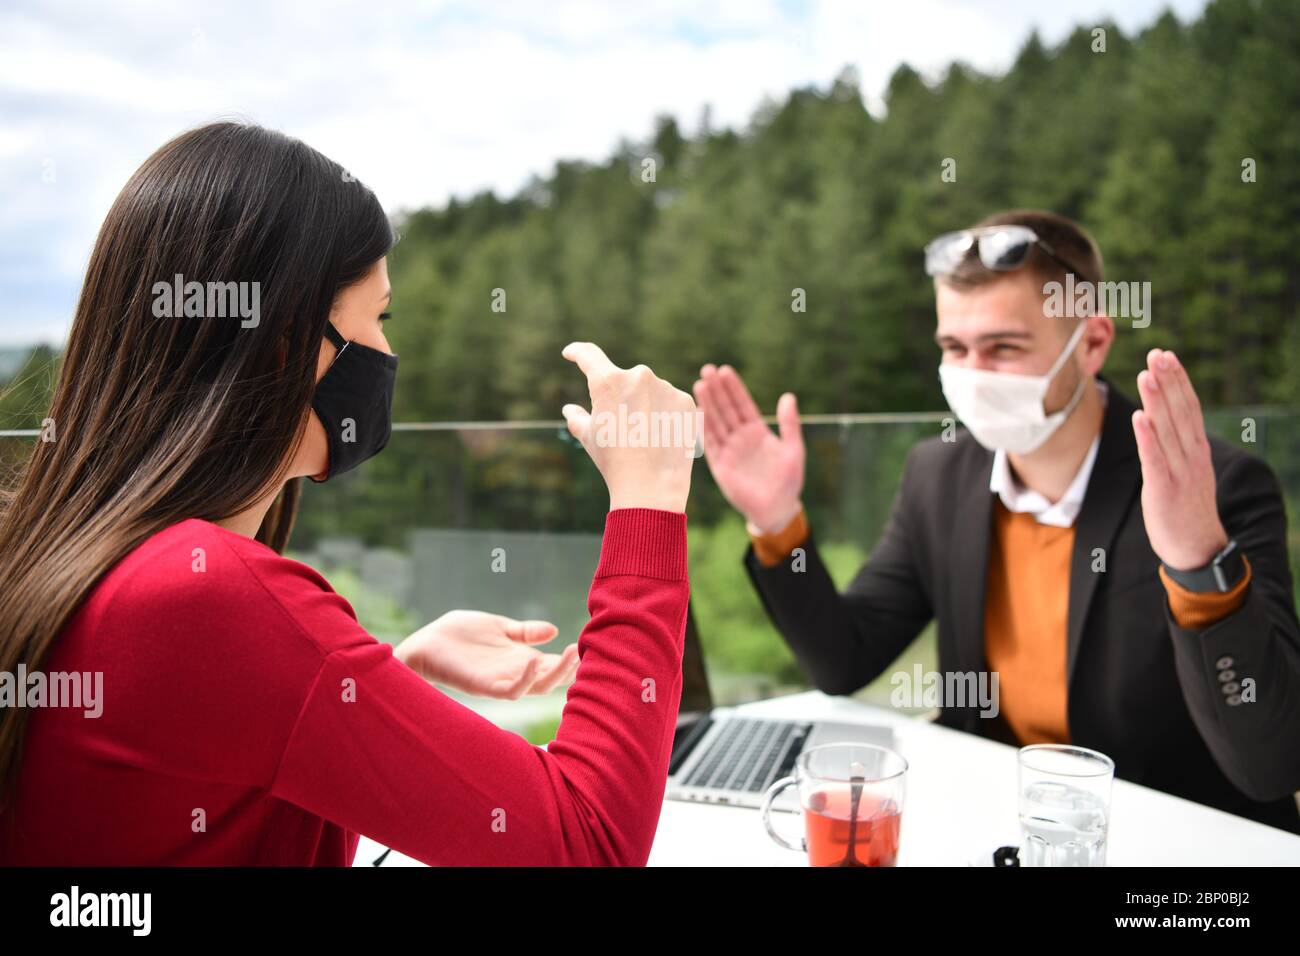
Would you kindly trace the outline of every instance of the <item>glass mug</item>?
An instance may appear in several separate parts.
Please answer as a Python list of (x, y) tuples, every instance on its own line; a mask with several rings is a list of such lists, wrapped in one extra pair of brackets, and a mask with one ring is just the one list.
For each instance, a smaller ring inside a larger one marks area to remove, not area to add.
[(1021, 827), (1019, 862), (1022, 867), (1104, 867), (1114, 762), (1101, 752), (1077, 746), (1046, 744), (1026, 746), (1019, 750), (1019, 815)]
[[(784, 848), (807, 853), (810, 866), (895, 866), (898, 852), (907, 763), (898, 753), (883, 747), (859, 743), (830, 743), (806, 749), (796, 760), (794, 775), (775, 782), (767, 791), (762, 807), (761, 817), (770, 837)], [(771, 820), (771, 808), (777, 796), (790, 786), (797, 786), (806, 833), (798, 845), (789, 842), (776, 831)]]

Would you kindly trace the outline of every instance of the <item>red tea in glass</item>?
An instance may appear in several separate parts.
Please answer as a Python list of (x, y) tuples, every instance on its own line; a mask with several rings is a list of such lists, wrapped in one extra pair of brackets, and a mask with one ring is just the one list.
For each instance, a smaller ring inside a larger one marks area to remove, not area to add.
[[(859, 866), (882, 867), (897, 865), (907, 762), (898, 754), (884, 747), (857, 743), (833, 743), (807, 749), (796, 759), (794, 775), (772, 784), (763, 803), (762, 818), (770, 837), (784, 848), (807, 852), (810, 866)], [(787, 840), (774, 828), (771, 816), (774, 801), (784, 789), (798, 787), (799, 802), (805, 821), (805, 836), (797, 845)]]
[(841, 789), (815, 791), (809, 796), (804, 812), (809, 862), (813, 867), (846, 865), (871, 866), (895, 866), (897, 858), (901, 825), (901, 811), (891, 799), (862, 793), (859, 799), (856, 826), (852, 824), (852, 789), (847, 786)]

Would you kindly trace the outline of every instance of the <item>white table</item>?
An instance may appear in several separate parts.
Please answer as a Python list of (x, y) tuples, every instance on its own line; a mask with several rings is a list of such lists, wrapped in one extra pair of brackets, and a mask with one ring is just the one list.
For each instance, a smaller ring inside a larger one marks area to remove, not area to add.
[[(897, 748), (909, 763), (899, 865), (965, 866), (980, 850), (1017, 842), (1016, 748), (848, 699), (813, 691), (742, 705), (738, 711), (754, 716), (851, 721), (892, 725)], [(1107, 865), (1300, 866), (1300, 836), (1118, 779), (1113, 787)], [(806, 866), (805, 855), (782, 849), (769, 839), (756, 810), (666, 800), (649, 861), (650, 866)], [(773, 823), (791, 840), (802, 833), (798, 814), (776, 814)], [(355, 865), (369, 865), (384, 849), (363, 836)], [(382, 865), (421, 865), (395, 851)]]

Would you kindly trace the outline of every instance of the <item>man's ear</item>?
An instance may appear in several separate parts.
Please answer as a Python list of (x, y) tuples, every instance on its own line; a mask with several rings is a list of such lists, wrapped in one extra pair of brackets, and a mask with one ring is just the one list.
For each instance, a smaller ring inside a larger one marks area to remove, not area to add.
[[(1094, 355), (1089, 364), (1095, 362), (1096, 368), (1093, 374), (1099, 373), (1108, 355), (1114, 336), (1114, 322), (1101, 311), (1084, 320), (1090, 324), (1085, 336)], [(1093, 344), (1099, 336), (1100, 340)]]

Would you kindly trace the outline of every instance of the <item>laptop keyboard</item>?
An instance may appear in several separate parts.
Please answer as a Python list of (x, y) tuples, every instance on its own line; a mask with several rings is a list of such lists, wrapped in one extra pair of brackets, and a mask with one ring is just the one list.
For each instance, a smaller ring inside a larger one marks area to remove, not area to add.
[(773, 782), (791, 771), (811, 724), (746, 718), (730, 718), (684, 781), (682, 785), (738, 791), (762, 792)]

